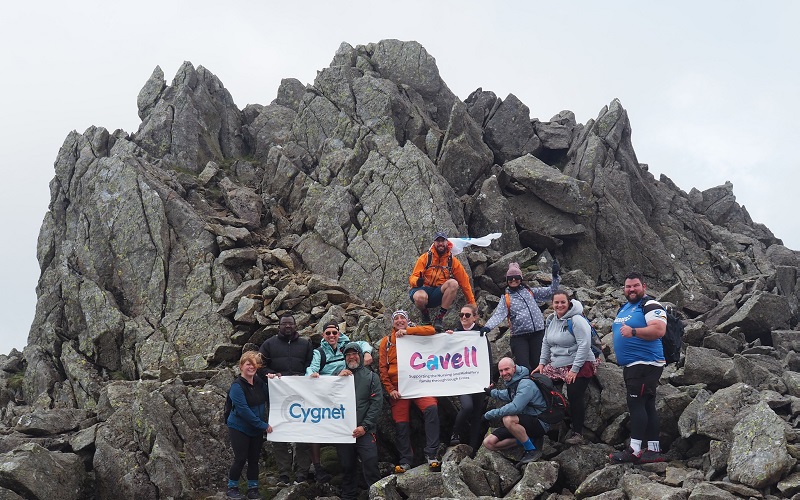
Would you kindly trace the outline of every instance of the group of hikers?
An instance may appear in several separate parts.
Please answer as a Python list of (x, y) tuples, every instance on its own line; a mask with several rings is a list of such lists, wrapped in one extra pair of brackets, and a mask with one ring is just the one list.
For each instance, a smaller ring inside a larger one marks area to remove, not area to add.
[[(468, 444), (474, 455), (482, 444), (490, 452), (523, 446), (520, 466), (541, 458), (544, 437), (552, 426), (541, 418), (548, 402), (531, 376), (538, 373), (565, 385), (569, 406), (570, 428), (564, 437), (565, 444), (578, 445), (589, 442), (584, 432), (586, 390), (599, 362), (592, 350), (592, 327), (584, 315), (584, 305), (560, 287), (560, 264), (553, 259), (551, 285), (544, 287), (528, 287), (518, 263), (510, 263), (506, 275), (507, 288), (487, 322), (482, 327), (467, 273), (451, 252), (452, 245), (444, 232), (437, 232), (429, 250), (419, 257), (409, 278), (410, 296), (422, 319), (419, 325), (412, 323), (408, 312), (399, 309), (392, 313), (392, 331), (380, 341), (377, 354), (378, 374), (373, 371), (373, 347), (367, 342), (350, 340), (335, 321), (323, 325), (321, 345), (316, 350), (309, 340), (299, 335), (293, 315), (281, 316), (277, 335), (266, 340), (258, 351), (244, 352), (239, 362), (240, 374), (229, 390), (231, 410), (227, 420), (234, 459), (228, 475), (228, 498), (245, 498), (238, 485), (246, 463), (247, 499), (259, 499), (258, 460), (265, 435), (273, 431), (267, 420), (268, 401), (267, 379), (289, 376), (350, 376), (354, 378), (357, 426), (352, 433), (355, 443), (335, 444), (343, 475), (342, 499), (356, 499), (360, 491), (379, 480), (376, 428), (386, 394), (395, 426), (395, 445), (399, 456), (393, 472), (400, 475), (411, 468), (413, 461), (410, 423), (411, 403), (423, 414), (425, 437), (424, 455), (431, 471), (440, 471), (440, 424), (436, 396), (404, 398), (398, 388), (397, 339), (407, 335), (430, 336), (438, 333), (477, 332), (483, 337), (506, 319), (509, 323), (511, 356), (500, 359), (496, 365), (504, 387), (498, 388), (488, 379), (484, 391), (459, 396), (460, 410), (455, 419), (449, 445)], [(667, 324), (665, 307), (647, 295), (643, 277), (634, 271), (626, 276), (623, 291), (627, 301), (619, 311), (612, 327), (615, 356), (623, 370), (632, 435), (627, 449), (608, 455), (612, 463), (646, 463), (663, 461), (659, 440), (659, 421), (655, 405), (656, 390), (665, 362), (661, 341)], [(312, 470), (317, 482), (330, 482), (331, 476), (320, 464), (320, 444), (275, 442), (273, 449), (279, 472), (278, 486), (289, 486), (294, 462), (294, 484), (309, 480)], [(460, 288), (467, 303), (459, 310), (459, 324), (447, 330), (442, 323)], [(551, 299), (553, 312), (545, 319), (539, 306)], [(487, 411), (487, 396), (503, 404)], [(490, 420), (501, 419), (501, 425), (486, 434)]]

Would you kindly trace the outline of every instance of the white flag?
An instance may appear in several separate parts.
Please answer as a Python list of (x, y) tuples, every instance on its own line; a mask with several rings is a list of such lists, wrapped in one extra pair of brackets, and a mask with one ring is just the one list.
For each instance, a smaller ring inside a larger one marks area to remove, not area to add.
[(269, 423), (274, 430), (267, 435), (267, 440), (278, 442), (329, 443), (355, 443), (355, 438), (351, 435), (357, 426), (354, 380), (353, 376), (322, 376), (315, 378), (300, 376), (286, 376), (268, 380), (270, 400)]
[(403, 399), (425, 396), (450, 396), (482, 392), (490, 383), (491, 371), (487, 339), (476, 331), (459, 331), (452, 334), (441, 333), (430, 336), (407, 335), (397, 338), (398, 390)]
[(451, 251), (452, 255), (457, 255), (463, 252), (464, 248), (470, 245), (474, 245), (482, 247), (486, 247), (490, 245), (493, 240), (502, 236), (502, 233), (492, 233), (483, 237), (473, 238), (469, 237), (459, 238), (447, 238), (452, 244)]

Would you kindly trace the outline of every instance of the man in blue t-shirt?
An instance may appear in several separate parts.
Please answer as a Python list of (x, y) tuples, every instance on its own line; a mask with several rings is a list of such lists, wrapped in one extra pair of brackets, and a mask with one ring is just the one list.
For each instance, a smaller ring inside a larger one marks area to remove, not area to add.
[(627, 403), (630, 415), (631, 431), (630, 445), (626, 450), (610, 454), (611, 461), (617, 463), (629, 462), (638, 463), (647, 463), (664, 461), (660, 448), (659, 433), (660, 425), (655, 403), (656, 391), (665, 362), (661, 340), (666, 331), (667, 322), (666, 311), (661, 304), (646, 295), (646, 285), (641, 274), (632, 271), (626, 276), (624, 284), (624, 293), (628, 302), (620, 308), (613, 325), (613, 337), (614, 349), (618, 364), (623, 367), (623, 377), (626, 385)]

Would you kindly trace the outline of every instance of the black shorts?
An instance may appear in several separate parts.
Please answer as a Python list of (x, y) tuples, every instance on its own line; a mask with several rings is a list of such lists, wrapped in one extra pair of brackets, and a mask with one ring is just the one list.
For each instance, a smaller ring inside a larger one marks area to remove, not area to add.
[[(529, 438), (532, 439), (543, 436), (545, 432), (541, 425), (539, 420), (537, 417), (525, 414), (519, 415), (518, 416), (520, 424), (524, 427)], [(503, 426), (500, 426), (491, 433), (500, 441), (511, 438), (516, 439), (507, 428)]]
[(663, 367), (644, 364), (638, 364), (623, 368), (623, 376), (626, 386), (627, 396), (632, 398), (647, 396), (655, 396), (659, 381), (663, 371)]
[(443, 295), (442, 291), (441, 286), (433, 287), (424, 286), (422, 287), (418, 287), (412, 288), (409, 292), (409, 297), (412, 302), (414, 302), (413, 295), (419, 290), (425, 291), (428, 296), (427, 308), (434, 308), (440, 306), (442, 301)]

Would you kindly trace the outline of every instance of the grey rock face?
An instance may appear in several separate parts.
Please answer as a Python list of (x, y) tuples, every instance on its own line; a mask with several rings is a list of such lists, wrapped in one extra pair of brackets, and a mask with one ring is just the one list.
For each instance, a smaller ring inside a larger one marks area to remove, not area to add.
[(564, 111), (548, 122), (533, 121), (535, 132), (537, 136), (541, 140), (543, 148), (551, 150), (568, 150), (571, 143), (572, 133), (576, 123), (574, 114), (569, 111)]
[(171, 85), (156, 93), (154, 89), (158, 87), (158, 73), (154, 72), (140, 94), (140, 116), (143, 121), (136, 135), (135, 142), (151, 155), (157, 158), (164, 158), (182, 167), (198, 172), (211, 160), (219, 161), (227, 157), (240, 157), (246, 155), (241, 135), (242, 117), (232, 98), (217, 77), (201, 66), (196, 69), (191, 63), (185, 62), (179, 70)]
[(576, 496), (580, 498), (593, 497), (616, 489), (626, 470), (625, 466), (619, 465), (611, 465), (590, 473), (579, 486), (575, 491)]
[(76, 454), (52, 452), (36, 444), (27, 443), (10, 452), (0, 455), (0, 483), (6, 491), (13, 492), (3, 498), (24, 498), (66, 500), (76, 500), (87, 497), (88, 491), (86, 482), (87, 478), (82, 461)]
[(591, 189), (589, 184), (562, 173), (556, 169), (545, 164), (533, 156), (528, 155), (505, 163), (499, 177), (500, 185), (507, 189), (511, 189), (510, 184), (518, 183), (528, 192), (553, 207), (568, 214), (587, 215), (591, 214)]
[[(163, 385), (153, 382), (119, 382), (108, 386), (103, 396), (105, 410), (97, 431), (94, 465), (99, 492), (123, 491), (131, 497), (144, 498), (159, 493), (174, 497), (184, 496), (198, 485), (212, 484), (225, 475), (232, 456), (227, 441), (227, 429), (223, 427), (219, 417), (224, 401), (224, 393), (210, 385), (203, 390), (191, 389), (178, 381)], [(213, 408), (215, 412), (208, 412), (205, 408)]]
[(697, 427), (697, 416), (699, 411), (711, 396), (711, 392), (704, 390), (700, 390), (695, 396), (694, 398), (684, 409), (678, 420), (678, 429), (681, 437), (688, 438), (695, 434)]
[(442, 145), (437, 162), (441, 172), (458, 195), (474, 192), (477, 183), (484, 179), (493, 161), (492, 152), (483, 141), (481, 130), (468, 113), (463, 103), (457, 101), (450, 115), (450, 119), (442, 141)]
[(505, 101), (500, 102), (496, 109), (485, 125), (484, 136), (487, 144), (495, 154), (495, 162), (501, 165), (510, 160), (529, 154), (537, 155), (541, 150), (541, 141), (536, 135), (530, 120), (530, 112), (528, 107), (512, 94), (509, 94)]
[(85, 410), (64, 408), (59, 409), (40, 411), (19, 417), (16, 423), (15, 430), (22, 433), (35, 436), (50, 435), (56, 435), (77, 429), (82, 422), (87, 421), (90, 417), (90, 413)]
[(139, 118), (143, 119), (148, 116), (152, 109), (160, 97), (163, 91), (166, 87), (163, 70), (157, 65), (151, 76), (141, 90), (137, 99), (137, 103)]
[(243, 111), (243, 117), (245, 124), (243, 131), (245, 132), (244, 138), (246, 143), (256, 159), (266, 159), (270, 149), (274, 146), (281, 146), (287, 143), (292, 139), (291, 126), (297, 115), (299, 98), (306, 89), (301, 85), (299, 94), (293, 95), (290, 101), (283, 105), (277, 103), (266, 106), (250, 105)]
[(553, 459), (558, 463), (560, 470), (569, 488), (573, 490), (577, 489), (584, 481), (592, 471), (596, 470), (605, 465), (608, 461), (608, 455), (614, 450), (604, 444), (592, 444), (584, 446), (568, 448)]
[(785, 496), (794, 495), (800, 492), (800, 473), (795, 472), (791, 474), (782, 480), (778, 483), (777, 487)]
[(739, 420), (739, 413), (747, 406), (758, 402), (758, 392), (746, 384), (738, 383), (729, 387), (719, 390), (698, 409), (696, 420), (697, 424), (697, 433), (705, 435), (713, 439), (722, 440), (729, 440), (734, 427)]
[(784, 429), (784, 422), (765, 403), (760, 403), (742, 412), (740, 420), (733, 429), (733, 440), (728, 467), (728, 473), (733, 480), (755, 488), (761, 488), (769, 484), (774, 484), (793, 467), (797, 461), (786, 452)]
[(621, 482), (622, 488), (629, 498), (633, 497), (652, 500), (660, 499), (681, 500), (686, 499), (689, 494), (689, 490), (664, 485), (654, 481), (650, 481), (646, 476), (639, 474), (629, 474), (624, 476)]
[(521, 249), (514, 218), (514, 213), (511, 209), (508, 201), (502, 194), (496, 176), (491, 176), (483, 182), (478, 193), (474, 197), (473, 209), (469, 217), (469, 235), (485, 235), (494, 232), (501, 232), (502, 236), (493, 244), (501, 253), (506, 254)]
[(762, 292), (755, 292), (732, 317), (719, 326), (719, 329), (726, 332), (735, 327), (739, 327), (743, 329), (747, 338), (753, 340), (767, 334), (773, 330), (779, 330), (788, 327), (791, 316), (791, 310), (785, 297)]
[(255, 228), (260, 227), (261, 223), (262, 201), (253, 189), (236, 185), (226, 177), (220, 183), (226, 203), (234, 214), (238, 217), (244, 220), (249, 228)]
[(481, 448), (478, 453), (475, 462), (483, 468), (494, 472), (500, 478), (500, 488), (502, 495), (507, 494), (511, 489), (522, 477), (522, 473), (506, 458), (500, 454), (488, 452), (485, 448)]
[(434, 58), (417, 42), (405, 42), (397, 40), (384, 40), (378, 43), (368, 45), (366, 49), (374, 70), (383, 77), (395, 82), (401, 86), (407, 86), (415, 91), (427, 102), (432, 103), (429, 110), (440, 128), (444, 128), (456, 98), (439, 76), (438, 69)]
[[(30, 400), (57, 382), (69, 378), (69, 383), (79, 387), (75, 392), (81, 406), (94, 404), (98, 395), (101, 370), (120, 373), (130, 379), (159, 362), (197, 366), (213, 345), (223, 341), (227, 322), (213, 311), (217, 309), (207, 291), (212, 285), (210, 256), (214, 248), (214, 238), (205, 230), (203, 220), (180, 195), (180, 189), (164, 171), (140, 162), (135, 156), (142, 151), (123, 138), (110, 137), (105, 130), (90, 128), (83, 136), (70, 135), (57, 160), (52, 221), (39, 238), (50, 246), (52, 257), (42, 263), (39, 308), (32, 330), (32, 343), (49, 347), (45, 358), (31, 351), (28, 365), (54, 363), (56, 352), (60, 352), (64, 373), (57, 376), (50, 367), (37, 373), (36, 387), (26, 386), (26, 397)], [(174, 341), (179, 338), (200, 333), (194, 342)], [(48, 295), (58, 289), (65, 300)], [(67, 332), (62, 336), (52, 335), (55, 330)], [(159, 351), (160, 360), (151, 355)]]
[(701, 383), (709, 383), (713, 388), (718, 388), (722, 386), (729, 385), (733, 382), (730, 378), (726, 378), (727, 374), (733, 367), (733, 363), (732, 359), (728, 358), (718, 351), (699, 347), (688, 346), (686, 350), (686, 354), (683, 374), (675, 376), (676, 381), (687, 385)]
[(262, 288), (261, 286), (262, 280), (260, 279), (254, 279), (242, 283), (234, 290), (226, 294), (222, 303), (218, 308), (216, 312), (222, 315), (228, 315), (236, 311), (238, 302), (247, 295), (260, 293)]
[[(463, 214), (455, 207), (455, 195), (444, 179), (434, 172), (430, 160), (411, 144), (393, 151), (387, 156), (372, 153), (354, 182), (353, 191), (358, 195), (364, 215), (373, 214), (368, 218), (364, 217), (360, 232), (351, 240), (347, 250), (352, 259), (344, 263), (339, 282), (367, 300), (379, 300), (389, 304), (399, 304), (407, 287), (407, 280), (415, 260), (430, 244), (430, 227), (438, 226), (454, 234), (464, 227)], [(419, 235), (399, 245), (386, 246), (383, 242), (388, 231), (398, 234)], [(366, 181), (381, 178), (380, 183)], [(375, 251), (383, 247), (382, 253)]]
[(559, 464), (548, 461), (537, 461), (529, 464), (525, 466), (522, 479), (518, 482), (507, 496), (511, 498), (534, 498), (544, 493), (551, 488), (556, 482), (559, 476)]

